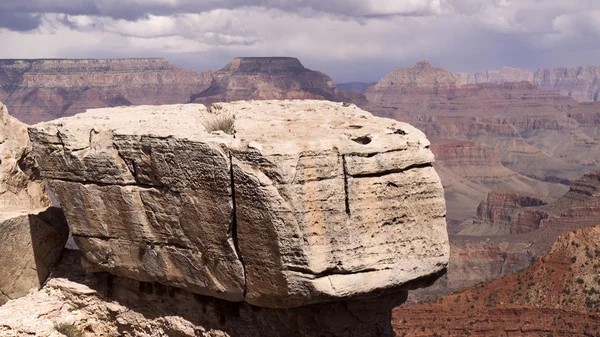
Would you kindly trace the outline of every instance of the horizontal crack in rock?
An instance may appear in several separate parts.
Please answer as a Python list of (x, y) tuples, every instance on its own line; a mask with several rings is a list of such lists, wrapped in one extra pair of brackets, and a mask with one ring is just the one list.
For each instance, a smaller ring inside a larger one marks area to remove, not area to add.
[(354, 174), (347, 174), (351, 177), (356, 178), (364, 178), (381, 177), (392, 174), (397, 173), (399, 173), (407, 171), (414, 169), (433, 167), (432, 163), (425, 163), (423, 164), (418, 164), (410, 165), (402, 169), (394, 169), (386, 170), (379, 172), (370, 173)]
[(319, 273), (315, 273), (309, 269), (297, 266), (289, 266), (285, 269), (288, 271), (296, 272), (312, 276), (316, 279), (318, 278), (322, 278), (335, 275), (350, 275), (367, 273), (388, 270), (392, 268), (380, 268), (382, 269), (369, 268), (355, 271), (341, 270), (334, 268), (330, 268), (323, 271)]

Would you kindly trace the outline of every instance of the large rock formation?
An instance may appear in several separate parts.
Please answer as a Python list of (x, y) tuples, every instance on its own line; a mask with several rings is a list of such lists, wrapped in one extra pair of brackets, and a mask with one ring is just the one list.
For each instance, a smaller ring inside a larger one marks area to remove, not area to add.
[[(145, 282), (158, 282), (200, 294), (267, 307), (293, 307), (314, 303), (405, 290), (437, 277), (448, 261), (448, 247), (442, 186), (432, 166), (433, 158), (427, 139), (421, 132), (407, 124), (374, 117), (354, 106), (320, 101), (258, 101), (213, 105), (209, 111), (202, 105), (150, 106), (93, 110), (76, 116), (36, 125), (29, 130), (41, 172), (62, 204), (72, 232), (86, 256), (97, 269)], [(236, 122), (231, 135), (214, 128), (232, 119)]]
[(337, 89), (332, 79), (323, 73), (305, 68), (298, 59), (287, 57), (242, 57), (234, 59), (218, 72), (214, 73), (213, 81), (208, 89), (192, 97), (192, 101), (207, 104), (218, 102), (245, 100), (286, 99), (324, 99), (334, 101), (351, 102), (358, 103), (364, 101), (364, 96), (357, 94), (343, 92)]
[(51, 204), (38, 177), (38, 171), (33, 159), (29, 156), (30, 146), (26, 125), (9, 116), (6, 107), (0, 103), (0, 242), (0, 271), (0, 304), (14, 298), (26, 295), (31, 288), (40, 287), (49, 274), (51, 268), (59, 259), (68, 234), (67, 223), (59, 209), (49, 208)]
[(549, 252), (528, 268), (520, 273), (441, 298), (434, 302), (401, 307), (394, 310), (394, 326), (397, 336), (462, 336), (466, 335), (485, 336), (517, 335), (522, 336), (597, 336), (600, 332), (600, 297), (598, 272), (600, 253), (600, 225), (565, 234), (556, 240)]
[(129, 105), (185, 103), (193, 95), (203, 91), (209, 86), (212, 77), (210, 71), (199, 74), (193, 71), (180, 69), (170, 64), (165, 59), (86, 59), (80, 60), (58, 59), (43, 59), (39, 60), (0, 60), (0, 99), (9, 107), (12, 114), (23, 122), (34, 123), (72, 115), (94, 108)]
[(474, 74), (462, 73), (457, 74), (462, 84), (495, 83), (501, 83), (527, 81), (538, 86), (544, 90), (555, 92), (568, 96), (580, 102), (593, 101), (598, 101), (598, 97), (600, 92), (600, 66), (579, 66), (570, 68), (564, 67), (560, 67), (548, 69), (543, 68), (533, 72), (523, 69), (505, 67), (498, 71), (487, 71), (479, 72)]

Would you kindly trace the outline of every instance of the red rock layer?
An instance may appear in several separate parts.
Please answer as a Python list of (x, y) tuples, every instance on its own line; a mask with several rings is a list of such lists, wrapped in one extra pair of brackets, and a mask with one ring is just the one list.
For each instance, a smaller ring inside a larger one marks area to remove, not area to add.
[(453, 295), (442, 297), (434, 302), (403, 306), (395, 309), (393, 315), (393, 325), (397, 336), (573, 336), (600, 336), (600, 225), (566, 234), (558, 238), (549, 252), (527, 269), (516, 274), (496, 280), (488, 284), (483, 284)]

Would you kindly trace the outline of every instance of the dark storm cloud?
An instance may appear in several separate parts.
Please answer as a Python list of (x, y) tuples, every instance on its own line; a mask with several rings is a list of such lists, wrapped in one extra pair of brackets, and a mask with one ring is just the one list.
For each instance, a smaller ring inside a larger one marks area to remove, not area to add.
[(326, 1), (318, 0), (221, 0), (217, 1), (207, 0), (202, 1), (186, 0), (68, 0), (49, 1), (45, 0), (24, 0), (20, 1), (8, 0), (0, 0), (0, 10), (5, 13), (55, 13), (73, 15), (105, 16), (117, 19), (135, 20), (150, 15), (161, 15), (166, 16), (175, 14), (204, 12), (216, 9), (234, 9), (248, 7), (283, 10), (283, 11), (307, 14), (306, 10), (315, 13), (327, 13), (359, 18), (395, 15), (409, 15), (413, 16), (426, 15), (437, 12), (441, 9), (442, 0), (387, 1), (383, 0), (330, 0)]
[(29, 31), (38, 28), (41, 23), (40, 15), (32, 14), (28, 13), (10, 12), (4, 12), (0, 11), (0, 28), (6, 28), (15, 31)]

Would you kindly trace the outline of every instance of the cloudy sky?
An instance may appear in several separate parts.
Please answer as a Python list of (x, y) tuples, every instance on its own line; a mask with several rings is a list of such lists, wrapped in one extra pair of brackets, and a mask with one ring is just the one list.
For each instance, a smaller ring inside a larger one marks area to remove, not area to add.
[(121, 57), (165, 57), (179, 66), (196, 70), (219, 69), (235, 56), (297, 56), (306, 67), (325, 72), (338, 82), (377, 80), (395, 68), (411, 66), (420, 59), (428, 58), (432, 64), (454, 71), (477, 71), (510, 66), (531, 69), (546, 67), (600, 64), (600, 0), (276, 0), (0, 0), (0, 58), (98, 58)]

